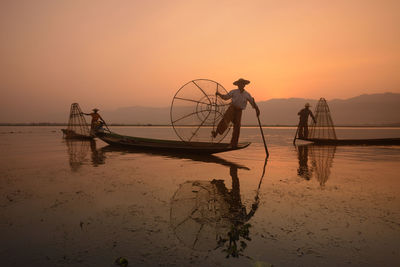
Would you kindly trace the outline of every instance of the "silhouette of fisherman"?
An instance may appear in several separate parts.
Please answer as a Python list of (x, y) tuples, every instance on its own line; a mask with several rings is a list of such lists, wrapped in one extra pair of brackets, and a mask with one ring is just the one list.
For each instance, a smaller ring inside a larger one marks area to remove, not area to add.
[(311, 116), (315, 124), (316, 122), (316, 120), (311, 110), (309, 109), (310, 105), (309, 103), (306, 103), (304, 108), (299, 111), (298, 114), (300, 117), (300, 119), (298, 129), (298, 135), (300, 139), (307, 138), (308, 136), (308, 117)]
[(238, 88), (230, 91), (228, 94), (222, 94), (217, 91), (215, 96), (218, 96), (225, 100), (232, 99), (231, 105), (229, 107), (226, 111), (223, 117), (219, 123), (217, 127), (216, 131), (212, 131), (212, 135), (214, 138), (219, 134), (223, 134), (228, 127), (230, 122), (234, 123), (233, 124), (233, 131), (231, 141), (231, 146), (236, 147), (238, 143), (240, 132), (242, 112), (246, 107), (248, 101), (256, 111), (258, 117), (260, 113), (259, 109), (254, 99), (244, 88), (244, 87), (251, 82), (241, 78), (236, 81), (232, 83), (238, 87)]
[(83, 113), (82, 111), (82, 114), (87, 115), (92, 117), (91, 124), (91, 134), (94, 135), (98, 127), (100, 127), (105, 124), (105, 122), (98, 112), (100, 110), (96, 108), (94, 108), (92, 113)]

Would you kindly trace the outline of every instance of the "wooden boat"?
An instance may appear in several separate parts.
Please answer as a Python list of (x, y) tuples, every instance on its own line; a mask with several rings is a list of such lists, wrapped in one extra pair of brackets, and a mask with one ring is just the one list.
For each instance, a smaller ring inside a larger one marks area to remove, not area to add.
[(95, 137), (91, 135), (79, 134), (72, 130), (66, 129), (61, 129), (61, 130), (63, 133), (64, 138), (69, 139), (87, 139), (89, 140), (94, 138)]
[(198, 142), (187, 142), (172, 140), (151, 139), (147, 138), (136, 137), (120, 135), (116, 133), (110, 132), (97, 132), (96, 137), (109, 144), (109, 145), (123, 147), (129, 149), (147, 150), (166, 151), (186, 153), (211, 154), (235, 150), (246, 148), (251, 142), (239, 143), (237, 147), (233, 147), (228, 143), (220, 143)]
[(314, 144), (325, 145), (400, 145), (400, 138), (391, 138), (369, 139), (327, 139), (307, 138), (298, 138), (296, 139), (313, 142)]
[(314, 144), (321, 145), (400, 145), (400, 138), (388, 138), (366, 139), (338, 139), (336, 134), (335, 129), (333, 122), (327, 102), (324, 98), (321, 98), (318, 103), (315, 110), (315, 120), (311, 123), (310, 131), (307, 138), (300, 137), (300, 133), (298, 137), (298, 133), (300, 125), (300, 123), (297, 129), (293, 143), (295, 143), (296, 139), (313, 142)]

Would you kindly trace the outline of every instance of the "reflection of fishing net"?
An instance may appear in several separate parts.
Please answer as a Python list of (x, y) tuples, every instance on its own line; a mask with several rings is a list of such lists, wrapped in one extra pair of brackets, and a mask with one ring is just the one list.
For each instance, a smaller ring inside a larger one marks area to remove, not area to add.
[(336, 150), (336, 146), (319, 146), (311, 145), (310, 148), (310, 154), (312, 161), (314, 171), (315, 175), (321, 186), (324, 186), (330, 175), (330, 169), (332, 165), (334, 156)]
[(180, 186), (180, 187), (174, 195), (171, 204), (171, 212), (170, 217), (171, 221), (171, 225), (176, 235), (184, 244), (193, 249), (200, 250), (209, 250), (215, 248), (217, 241), (226, 236), (230, 229), (229, 212), (229, 205), (224, 199), (223, 195), (219, 194), (217, 188), (212, 182), (206, 181), (188, 181)]
[(90, 148), (91, 143), (89, 143), (93, 140), (79, 140), (67, 139), (66, 141), (69, 157), (69, 162), (70, 166), (73, 171), (77, 171), (83, 163), (85, 159)]
[(215, 95), (217, 91), (223, 94), (227, 93), (224, 87), (218, 83), (214, 81), (203, 79), (199, 79), (188, 82), (178, 90), (173, 99), (170, 112), (171, 122), (176, 133), (182, 141), (188, 142), (201, 141), (206, 141), (218, 143), (225, 137), (228, 131), (223, 135), (218, 135), (215, 139), (211, 135), (211, 131), (215, 130), (219, 122), (223, 116), (230, 103), (230, 101), (223, 100)]
[(321, 97), (315, 109), (314, 113), (316, 121), (316, 123), (312, 122), (309, 133), (308, 138), (313, 139), (337, 139), (333, 123), (328, 105), (325, 99)]
[(88, 125), (80, 108), (78, 103), (74, 103), (72, 104), (71, 105), (70, 112), (68, 125), (67, 129), (63, 129), (64, 137), (67, 138), (91, 138), (90, 130)]

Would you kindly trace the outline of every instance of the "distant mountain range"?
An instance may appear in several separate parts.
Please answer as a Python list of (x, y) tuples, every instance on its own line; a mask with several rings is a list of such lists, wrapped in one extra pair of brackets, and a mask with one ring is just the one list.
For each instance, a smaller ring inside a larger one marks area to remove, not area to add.
[[(344, 100), (340, 99), (335, 99), (328, 101), (333, 121), (335, 125), (352, 125), (356, 126), (369, 125), (400, 125), (400, 94), (396, 93), (385, 93), (381, 94), (366, 94)], [(295, 125), (299, 122), (297, 112), (304, 107), (307, 102), (311, 104), (311, 110), (313, 111), (318, 101), (317, 99), (287, 98), (289, 99), (273, 99), (261, 102), (257, 102), (261, 112), (260, 118), (263, 125)], [(111, 111), (102, 111), (101, 113), (104, 119), (111, 123), (122, 124), (152, 124), (161, 125), (170, 124), (170, 107), (160, 108), (133, 106), (135, 107), (129, 107), (121, 108)], [(249, 106), (243, 114), (242, 125), (254, 125), (258, 123), (255, 115), (255, 111)]]
[[(342, 125), (346, 126), (400, 126), (400, 93), (384, 93), (382, 94), (366, 94), (347, 99), (338, 99), (328, 100), (328, 104), (330, 109), (333, 121), (336, 126)], [(170, 107), (149, 107), (133, 106), (109, 110), (101, 110), (100, 114), (105, 119), (108, 124), (163, 125), (170, 125)], [(297, 125), (298, 121), (298, 111), (303, 108), (305, 103), (309, 102), (312, 105), (311, 110), (315, 109), (318, 99), (288, 98), (286, 99), (272, 99), (265, 101), (257, 102), (261, 112), (260, 119), (263, 125)], [(22, 121), (17, 117), (12, 121), (7, 121), (0, 117), (1, 125), (20, 122), (24, 123), (31, 122), (44, 124), (49, 123), (67, 123), (69, 110), (70, 108), (66, 109), (48, 112), (43, 116), (28, 114), (23, 114), (26, 120)], [(243, 114), (242, 125), (257, 125), (258, 122), (254, 111), (249, 104)], [(87, 121), (91, 120), (86, 116)], [(39, 122), (36, 118), (41, 118)]]

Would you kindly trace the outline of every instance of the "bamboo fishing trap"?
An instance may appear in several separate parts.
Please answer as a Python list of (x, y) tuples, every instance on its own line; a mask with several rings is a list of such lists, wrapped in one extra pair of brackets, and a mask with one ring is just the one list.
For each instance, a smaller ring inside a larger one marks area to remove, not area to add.
[(68, 124), (67, 129), (62, 129), (63, 134), (64, 138), (69, 139), (91, 139), (95, 137), (90, 133), (90, 128), (85, 119), (83, 113), (80, 108), (78, 103), (75, 103), (71, 104)]
[(324, 98), (320, 98), (319, 102), (318, 102), (314, 112), (315, 114), (316, 123), (313, 121), (310, 127), (310, 130), (308, 138), (311, 139), (325, 139), (336, 140), (337, 138), (333, 122), (327, 102)]
[(170, 113), (171, 121), (174, 130), (179, 138), (184, 142), (188, 142), (205, 141), (213, 143), (220, 143), (229, 132), (229, 127), (223, 135), (219, 135), (215, 137), (211, 137), (211, 132), (215, 130), (219, 122), (230, 104), (230, 100), (225, 100), (216, 97), (216, 92), (227, 94), (226, 90), (220, 83), (207, 79), (196, 79), (187, 83), (180, 88), (175, 95), (172, 101)]

